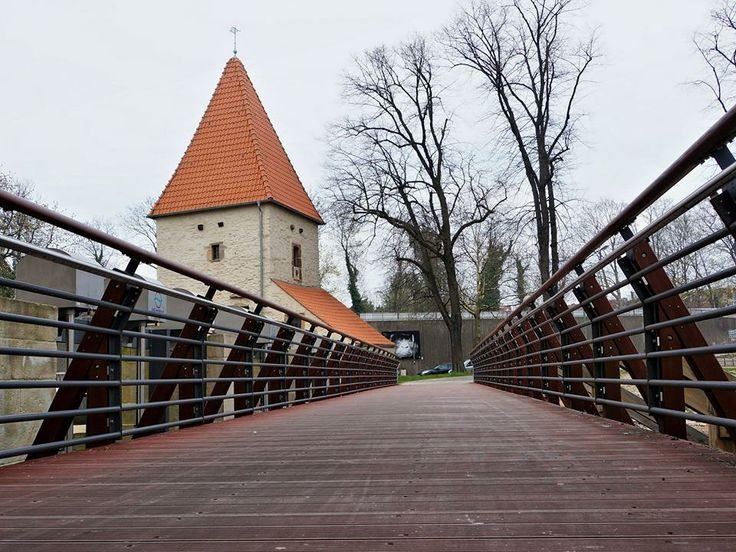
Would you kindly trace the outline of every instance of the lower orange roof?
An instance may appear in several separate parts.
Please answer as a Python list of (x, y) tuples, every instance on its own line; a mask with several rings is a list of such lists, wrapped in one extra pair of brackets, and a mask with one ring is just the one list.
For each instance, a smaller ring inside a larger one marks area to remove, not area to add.
[(381, 347), (393, 347), (395, 344), (362, 319), (358, 315), (329, 293), (320, 287), (307, 287), (291, 284), (273, 279), (275, 283), (289, 295), (309, 311), (313, 315), (321, 320), (334, 329), (349, 335), (365, 343)]

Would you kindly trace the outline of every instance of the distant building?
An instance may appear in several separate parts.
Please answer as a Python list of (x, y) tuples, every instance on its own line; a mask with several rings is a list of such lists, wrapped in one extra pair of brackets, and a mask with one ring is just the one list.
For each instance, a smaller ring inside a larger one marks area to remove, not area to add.
[[(304, 315), (314, 318), (368, 343), (391, 348), (392, 343), (327, 292), (319, 288), (319, 259), (318, 226), (325, 223), (305, 190), (280, 141), (241, 61), (233, 56), (227, 63), (203, 117), (179, 165), (149, 214), (156, 221), (158, 253)], [(200, 294), (205, 292), (203, 285), (164, 269), (159, 269), (158, 278), (170, 287), (187, 289)], [(248, 304), (242, 297), (221, 291), (216, 300), (233, 305)]]

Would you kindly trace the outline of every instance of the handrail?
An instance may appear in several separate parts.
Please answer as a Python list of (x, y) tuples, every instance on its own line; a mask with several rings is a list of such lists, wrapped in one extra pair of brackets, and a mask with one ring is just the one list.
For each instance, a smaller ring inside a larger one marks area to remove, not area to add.
[(196, 270), (176, 261), (166, 258), (97, 229), (43, 206), (0, 189), (0, 209), (17, 211), (112, 248), (135, 260), (167, 269), (200, 282), (219, 291), (228, 291), (255, 303), (280, 312), (291, 318), (295, 318), (361, 343), (361, 339), (342, 331), (333, 328), (324, 322), (301, 314), (217, 278)]
[[(719, 147), (736, 137), (736, 105), (717, 121), (673, 163), (666, 169), (625, 208), (568, 260), (533, 293), (525, 298), (499, 325), (501, 328), (540, 297), (546, 290), (550, 289), (578, 266), (613, 234), (617, 233), (632, 222), (643, 211), (649, 207), (692, 171), (696, 167), (712, 156)], [(471, 356), (478, 348), (482, 342), (471, 351)]]
[[(722, 252), (718, 262), (712, 260), (719, 242), (727, 240), (733, 252), (736, 235), (736, 165), (726, 145), (736, 134), (736, 107), (724, 115), (654, 181), (501, 322), (471, 352), (476, 382), (626, 423), (637, 423), (676, 437), (708, 441), (694, 422), (723, 427), (729, 437), (711, 431), (710, 438), (715, 446), (736, 447), (736, 369), (732, 376), (722, 364), (736, 357), (733, 317), (736, 305), (717, 303), (714, 293), (736, 289), (736, 257)], [(716, 159), (723, 170), (642, 228), (632, 227), (635, 219), (710, 156)], [(677, 243), (676, 251), (658, 252), (655, 237), (698, 207), (697, 217), (712, 217), (714, 223), (696, 235), (690, 226), (687, 239)], [(672, 267), (692, 266), (696, 260), (699, 268), (681, 280), (672, 280)], [(601, 246), (617, 234), (621, 241), (603, 253)], [(705, 293), (714, 301), (708, 310), (699, 310)], [(622, 291), (630, 291), (632, 296), (621, 303)]]
[[(7, 192), (0, 192), (0, 205), (120, 251), (129, 261), (126, 270), (114, 270), (7, 236), (0, 236), (0, 248), (13, 252), (19, 258), (16, 277), (0, 277), (0, 291), (23, 301), (6, 301), (0, 318), (0, 392), (6, 402), (21, 409), (0, 414), (0, 424), (16, 424), (20, 431), (0, 433), (0, 459), (40, 458), (73, 447), (91, 447), (177, 428), (185, 428), (397, 384), (398, 361), (395, 354), (234, 286), (147, 251)], [(141, 278), (135, 271), (141, 261), (171, 270), (209, 287), (205, 296), (196, 296)], [(253, 310), (217, 303), (215, 291), (226, 290), (253, 302)], [(46, 277), (59, 267), (75, 272), (74, 284)], [(150, 298), (166, 297), (166, 307), (155, 309)], [(75, 285), (80, 272), (87, 275), (82, 286)], [(34, 399), (29, 402), (22, 397), (29, 392)], [(32, 364), (32, 373), (23, 369)]]

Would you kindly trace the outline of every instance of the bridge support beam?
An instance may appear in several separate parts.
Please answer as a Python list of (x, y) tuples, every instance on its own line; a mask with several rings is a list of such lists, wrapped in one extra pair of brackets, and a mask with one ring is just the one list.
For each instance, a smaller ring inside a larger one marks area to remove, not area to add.
[[(151, 389), (147, 403), (159, 403), (169, 401), (177, 387), (179, 388), (179, 400), (200, 399), (199, 401), (179, 405), (179, 420), (188, 420), (203, 416), (202, 403), (204, 399), (204, 385), (193, 381), (197, 379), (202, 380), (205, 376), (205, 365), (202, 361), (197, 367), (195, 363), (181, 361), (199, 358), (203, 361), (206, 353), (206, 335), (218, 312), (216, 308), (197, 303), (193, 307), (186, 323), (178, 336), (189, 341), (197, 341), (201, 344), (181, 342), (176, 343), (161, 374), (161, 379), (166, 380), (177, 379), (188, 380), (181, 383), (158, 383)], [(145, 408), (135, 428), (151, 428), (151, 431), (156, 431), (155, 427), (163, 422), (167, 406), (155, 404)], [(205, 297), (211, 300), (214, 296), (215, 290), (211, 288)], [(137, 436), (150, 432), (139, 432)]]
[(315, 328), (312, 324), (308, 334), (302, 334), (301, 340), (287, 370), (285, 388), (290, 389), (293, 382), (296, 382), (295, 400), (304, 400), (308, 399), (308, 390), (306, 387), (308, 381), (307, 377), (307, 373), (309, 362), (309, 357), (314, 354), (314, 345), (316, 341), (316, 337), (313, 333)]
[(312, 381), (311, 398), (314, 399), (325, 397), (327, 394), (327, 372), (326, 370), (327, 360), (333, 350), (334, 342), (330, 340), (328, 334), (320, 340), (309, 366), (310, 381)]
[[(291, 317), (287, 317), (285, 325), (280, 327), (268, 353), (265, 357), (257, 379), (254, 384), (255, 405), (260, 404), (264, 406), (268, 405), (269, 409), (282, 407), (286, 401), (286, 364), (286, 358), (296, 331), (295, 325), (299, 322)], [(275, 406), (270, 406), (274, 402), (271, 397), (275, 395)]]
[[(119, 360), (77, 357), (70, 362), (62, 381), (81, 381), (85, 380), (108, 381), (118, 381), (118, 387), (59, 387), (47, 412), (71, 411), (78, 409), (86, 395), (88, 408), (120, 408), (121, 397), (119, 384), (120, 376)], [(98, 306), (89, 322), (90, 329), (86, 332), (77, 349), (76, 354), (120, 355), (120, 345), (119, 332), (123, 330), (141, 293), (141, 288), (116, 280), (110, 280), (101, 298), (102, 302), (119, 305), (119, 309), (112, 306)], [(94, 436), (109, 434), (111, 438), (92, 443), (98, 445), (108, 443), (118, 438), (121, 430), (120, 410), (115, 412), (91, 413), (87, 415), (87, 435)], [(74, 415), (44, 419), (36, 434), (33, 445), (42, 445), (63, 441), (72, 426)], [(28, 460), (56, 454), (61, 446), (38, 451), (28, 455)], [(138, 261), (131, 261), (126, 269), (126, 274), (134, 274), (138, 265)], [(95, 332), (95, 328), (116, 330), (116, 334)]]
[(344, 344), (345, 338), (343, 337), (334, 347), (326, 366), (325, 394), (329, 396), (335, 394), (339, 391), (340, 371), (340, 364), (347, 346)]
[(556, 394), (547, 394), (546, 397), (549, 402), (559, 405), (561, 399), (564, 405), (572, 408), (572, 404), (570, 399), (564, 397), (564, 387), (560, 377), (560, 368), (561, 356), (559, 353), (560, 344), (559, 339), (555, 333), (551, 322), (544, 311), (541, 309), (534, 314), (534, 330), (540, 341), (541, 355), (540, 359), (542, 366), (541, 372), (543, 377), (553, 379), (543, 379), (543, 389), (554, 392)]
[[(633, 288), (643, 302), (655, 305), (650, 314), (650, 323), (670, 321), (689, 316), (690, 313), (679, 294), (674, 293), (658, 300), (656, 296), (670, 293), (674, 287), (669, 277), (661, 266), (646, 273), (646, 283), (635, 274), (656, 264), (659, 260), (648, 242), (644, 241), (634, 246), (619, 262)], [(668, 333), (659, 334), (659, 343), (672, 350), (707, 347), (708, 343), (695, 323), (690, 322), (670, 326)], [(713, 353), (684, 356), (695, 378), (701, 381), (730, 381)], [(713, 389), (705, 389), (704, 392), (717, 415), (721, 417), (736, 418), (736, 394), (729, 390)], [(659, 369), (664, 379), (683, 379), (681, 357), (667, 357)], [(681, 390), (668, 386), (662, 386), (661, 391), (661, 402), (664, 409), (668, 403), (674, 408), (679, 410)], [(736, 440), (736, 427), (726, 428), (732, 440)], [(632, 236), (631, 230), (625, 229), (622, 234), (625, 240)]]
[[(258, 317), (262, 311), (262, 305), (258, 305), (253, 312), (256, 317), (250, 317), (246, 319), (241, 328), (228, 355), (227, 359), (210, 393), (211, 398), (226, 395), (231, 385), (230, 378), (237, 381), (232, 381), (234, 395), (244, 395), (234, 398), (234, 404), (235, 418), (252, 413), (253, 403), (252, 399), (253, 377), (252, 363), (253, 355), (252, 350), (256, 343), (264, 326), (264, 321)], [(205, 416), (212, 416), (218, 413), (224, 401), (223, 397), (206, 401), (204, 412)], [(215, 421), (211, 419), (206, 422)], [(247, 379), (251, 381), (242, 381)]]
[[(600, 286), (594, 276), (590, 276), (583, 281), (581, 285), (573, 289), (575, 296), (583, 306), (583, 310), (591, 323), (591, 335), (594, 340), (600, 340), (593, 343), (592, 351), (594, 359), (593, 363), (594, 379), (619, 379), (621, 375), (618, 361), (606, 361), (604, 357), (617, 355), (619, 352), (614, 339), (602, 340), (608, 332), (608, 328), (604, 321), (596, 320), (604, 312), (599, 312), (597, 306), (605, 307), (600, 310), (606, 311), (605, 304), (610, 308), (610, 304), (606, 298), (604, 305), (602, 301), (587, 302), (590, 297), (600, 291)], [(604, 417), (628, 424), (633, 424), (628, 412), (623, 407), (612, 404), (606, 401), (621, 402), (621, 384), (595, 381), (594, 387), (595, 399), (601, 404)], [(582, 266), (578, 266), (575, 271), (581, 276), (584, 272)]]
[[(572, 378), (582, 378), (584, 374), (590, 377), (591, 365), (593, 358), (593, 352), (591, 346), (583, 343), (586, 339), (581, 329), (577, 327), (577, 323), (567, 304), (563, 298), (559, 298), (548, 307), (550, 318), (556, 321), (557, 328), (560, 335), (560, 346), (564, 348), (563, 353), (563, 363), (562, 367), (563, 379)], [(593, 399), (584, 384), (578, 381), (565, 381), (566, 392), (578, 396), (570, 397), (573, 408), (593, 415), (599, 415)]]

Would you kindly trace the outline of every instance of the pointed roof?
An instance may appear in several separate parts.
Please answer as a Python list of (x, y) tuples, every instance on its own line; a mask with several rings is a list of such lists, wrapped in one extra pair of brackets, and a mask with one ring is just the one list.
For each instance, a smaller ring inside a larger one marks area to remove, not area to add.
[(394, 347), (395, 344), (362, 319), (358, 315), (329, 293), (320, 287), (307, 287), (288, 283), (274, 279), (273, 281), (283, 290), (315, 316), (333, 328), (360, 340), (365, 343), (385, 348)]
[(242, 63), (238, 58), (232, 57), (227, 63), (205, 113), (179, 165), (150, 213), (152, 218), (180, 213), (268, 201), (278, 204), (321, 224), (322, 219), (306, 192), (281, 143)]

